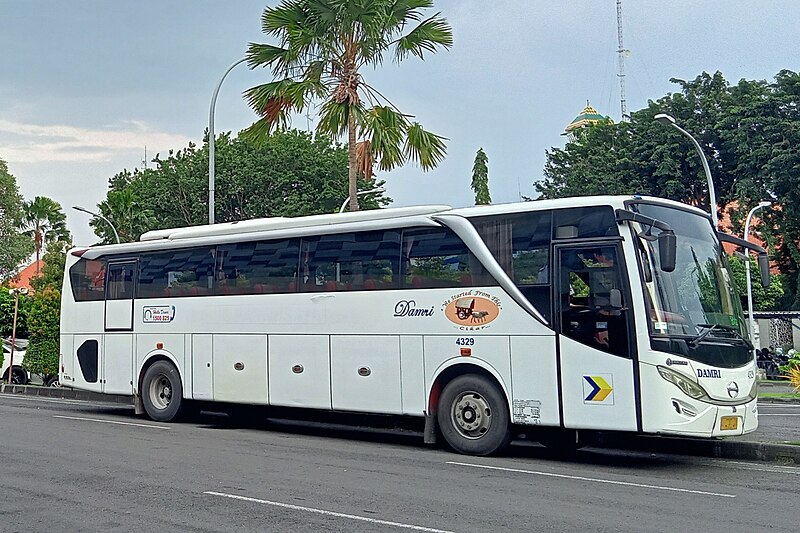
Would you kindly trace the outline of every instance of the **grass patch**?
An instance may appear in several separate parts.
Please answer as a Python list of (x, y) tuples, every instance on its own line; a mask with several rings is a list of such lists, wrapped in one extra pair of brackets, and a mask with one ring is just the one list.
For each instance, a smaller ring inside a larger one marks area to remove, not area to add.
[(800, 393), (777, 393), (759, 392), (758, 398), (768, 399), (772, 398), (779, 399), (796, 399), (800, 400)]

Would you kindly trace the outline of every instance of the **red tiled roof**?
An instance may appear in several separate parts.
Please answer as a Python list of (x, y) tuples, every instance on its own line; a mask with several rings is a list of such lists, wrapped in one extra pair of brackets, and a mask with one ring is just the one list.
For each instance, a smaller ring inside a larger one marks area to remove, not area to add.
[[(25, 287), (29, 289), (32, 288), (30, 283), (31, 279), (37, 276), (37, 262), (35, 261), (26, 267), (9, 280), (9, 287)], [(38, 261), (40, 274), (44, 266), (44, 262), (41, 260)]]

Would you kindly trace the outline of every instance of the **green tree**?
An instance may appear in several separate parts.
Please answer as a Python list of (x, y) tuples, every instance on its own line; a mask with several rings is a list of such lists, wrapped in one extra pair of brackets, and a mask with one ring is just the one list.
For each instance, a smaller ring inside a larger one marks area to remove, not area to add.
[(15, 177), (9, 173), (6, 162), (0, 158), (0, 280), (4, 280), (14, 273), (33, 250), (33, 243), (26, 237), (19, 232), (19, 227), (22, 220), (22, 212), (23, 199), (19, 193)]
[(37, 277), (41, 271), (38, 262), (44, 250), (53, 245), (61, 248), (72, 239), (66, 225), (66, 217), (61, 208), (60, 204), (47, 197), (37, 196), (31, 202), (24, 202), (22, 222), (20, 228), (24, 234), (33, 240), (37, 264)]
[[(751, 283), (753, 298), (753, 307), (755, 311), (771, 311), (778, 310), (776, 306), (783, 296), (784, 292), (782, 285), (782, 276), (778, 275), (772, 275), (770, 279), (770, 286), (766, 288), (762, 287), (759, 269), (757, 262), (751, 260), (750, 264), (751, 276)], [(733, 279), (742, 298), (742, 305), (743, 309), (747, 309), (747, 288), (745, 262), (737, 256), (729, 256), (728, 258)]]
[(29, 371), (47, 377), (58, 373), (59, 355), (60, 309), (60, 291), (49, 287), (34, 293), (28, 314), (28, 326), (30, 333), (30, 337), (23, 365)]
[(94, 232), (101, 237), (103, 243), (108, 244), (115, 243), (117, 237), (114, 233), (115, 228), (121, 242), (131, 242), (137, 240), (140, 235), (157, 223), (154, 217), (154, 212), (151, 207), (142, 204), (137, 196), (131, 188), (124, 188), (120, 190), (110, 190), (105, 200), (98, 204), (99, 212), (113, 225), (113, 229), (107, 221), (99, 217), (93, 217), (89, 224), (94, 228)]
[(43, 259), (43, 268), (40, 276), (31, 279), (31, 286), (34, 291), (39, 291), (49, 288), (61, 290), (63, 281), (66, 258), (66, 250), (52, 247), (45, 252)]
[[(296, 216), (336, 212), (347, 195), (347, 151), (324, 136), (293, 130), (271, 132), (263, 142), (256, 144), (240, 136), (235, 138), (223, 133), (216, 140), (216, 218), (220, 223), (261, 217)], [(155, 168), (132, 172), (122, 171), (109, 180), (110, 189), (106, 199), (100, 205), (101, 212), (117, 226), (123, 241), (135, 241), (148, 230), (207, 224), (207, 193), (208, 145), (200, 149), (191, 142), (187, 147), (164, 158), (155, 157)], [(376, 208), (390, 202), (381, 193), (361, 199), (366, 208)], [(100, 220), (94, 227), (105, 243), (115, 242), (110, 228)], [(363, 181), (359, 184), (365, 188), (368, 184)]]
[[(8, 287), (0, 287), (0, 336), (4, 337), (8, 337), (12, 335), (14, 308), (14, 296), (10, 294)], [(27, 319), (28, 303), (32, 297), (20, 294), (19, 299), (17, 323), (17, 336), (25, 338), (28, 336)]]
[(649, 103), (646, 108), (632, 113), (630, 122), (615, 124), (607, 122), (584, 128), (565, 147), (548, 150), (544, 179), (534, 185), (544, 198), (597, 194), (620, 194), (643, 193), (677, 200), (709, 210), (708, 186), (701, 162), (691, 141), (675, 129), (653, 121), (655, 114), (667, 112), (697, 139), (708, 159), (721, 212), (733, 233), (741, 234), (747, 212), (762, 199), (774, 200), (773, 208), (760, 213), (765, 221), (759, 235), (767, 244), (782, 274), (784, 295), (775, 306), (784, 309), (800, 309), (800, 153), (796, 148), (800, 143), (800, 74), (784, 70), (775, 75), (775, 82), (742, 80), (731, 86), (719, 72), (713, 74), (703, 73), (692, 81), (673, 80), (681, 89)]
[(488, 158), (481, 147), (476, 154), (472, 171), (472, 178), (471, 187), (475, 194), (475, 205), (487, 205), (491, 204), (491, 198), (488, 183)]
[[(445, 156), (445, 139), (428, 131), (399, 110), (377, 90), (366, 82), (362, 74), (363, 67), (379, 67), (390, 50), (398, 62), (412, 55), (424, 60), (424, 54), (453, 46), (452, 30), (446, 20), (437, 13), (427, 18), (422, 17), (424, 10), (433, 7), (433, 0), (284, 0), (276, 7), (267, 7), (262, 14), (262, 32), (278, 39), (281, 45), (250, 44), (247, 54), (249, 67), (270, 67), (275, 80), (252, 88), (245, 92), (250, 105), (262, 117), (245, 132), (256, 141), (265, 138), (274, 126), (287, 124), (292, 113), (299, 113), (319, 103), (318, 132), (337, 138), (346, 134), (348, 150), (348, 189), (351, 211), (358, 210), (357, 181), (359, 173), (370, 180), (374, 160), (381, 170), (388, 171), (410, 160), (420, 164), (423, 170), (434, 168)], [(358, 147), (356, 142), (358, 138), (364, 139)]]

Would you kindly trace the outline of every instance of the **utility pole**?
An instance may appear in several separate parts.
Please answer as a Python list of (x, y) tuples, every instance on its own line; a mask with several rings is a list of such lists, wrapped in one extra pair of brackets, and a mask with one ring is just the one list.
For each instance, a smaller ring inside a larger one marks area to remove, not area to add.
[(629, 116), (627, 112), (627, 108), (625, 92), (625, 79), (624, 62), (625, 54), (630, 52), (624, 48), (623, 41), (622, 10), (622, 0), (616, 0), (617, 21), (618, 39), (618, 74), (620, 86), (621, 121), (625, 122), (629, 120)]

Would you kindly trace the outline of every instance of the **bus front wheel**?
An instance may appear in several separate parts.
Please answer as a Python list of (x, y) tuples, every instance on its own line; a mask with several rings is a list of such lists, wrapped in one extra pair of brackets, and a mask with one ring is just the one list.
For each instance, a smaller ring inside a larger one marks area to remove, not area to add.
[(172, 363), (165, 361), (157, 361), (148, 368), (144, 376), (141, 393), (144, 409), (149, 418), (155, 421), (166, 422), (173, 420), (180, 414), (184, 403), (182, 396), (182, 385), (178, 371)]
[(511, 437), (509, 413), (504, 396), (497, 386), (481, 376), (473, 374), (458, 376), (446, 385), (440, 397), (437, 415), (439, 427), (444, 439), (453, 450), (463, 454), (483, 456), (499, 452), (507, 446)]

